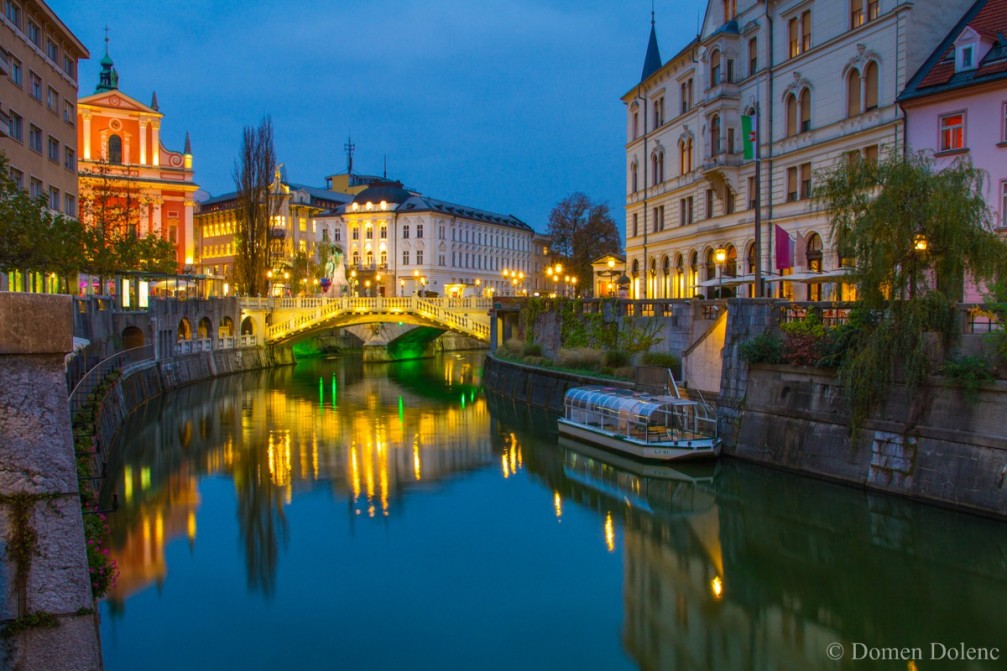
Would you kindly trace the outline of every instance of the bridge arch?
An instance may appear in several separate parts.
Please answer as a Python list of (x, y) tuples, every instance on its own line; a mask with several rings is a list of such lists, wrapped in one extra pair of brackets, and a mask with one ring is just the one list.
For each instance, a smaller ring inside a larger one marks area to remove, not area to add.
[(192, 340), (192, 329), (188, 318), (182, 317), (179, 321), (177, 331), (177, 340)]
[(232, 337), (235, 335), (234, 330), (234, 322), (230, 317), (224, 316), (221, 321), (218, 331), (219, 337)]
[(241, 331), (240, 335), (248, 335), (252, 336), (256, 335), (256, 327), (255, 320), (251, 316), (247, 316), (243, 318), (241, 325)]
[(197, 327), (197, 335), (199, 339), (207, 339), (213, 337), (213, 330), (211, 320), (207, 317), (203, 316), (199, 321)]

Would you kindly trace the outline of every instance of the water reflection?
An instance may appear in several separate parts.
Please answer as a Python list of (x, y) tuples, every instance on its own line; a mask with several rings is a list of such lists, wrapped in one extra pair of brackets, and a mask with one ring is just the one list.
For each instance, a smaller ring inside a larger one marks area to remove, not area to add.
[(272, 595), (281, 548), (288, 542), (289, 528), (284, 510), (297, 492), (325, 486), (347, 501), (351, 516), (375, 518), (391, 516), (407, 488), (435, 482), (486, 464), (493, 459), (487, 433), (489, 413), (479, 392), (481, 356), (448, 355), (442, 360), (369, 365), (366, 371), (360, 358), (309, 361), (298, 366), (220, 378), (204, 385), (189, 387), (147, 405), (122, 431), (129, 439), (110, 464), (106, 499), (114, 487), (122, 493), (123, 509), (112, 517), (112, 546), (120, 565), (121, 579), (109, 598), (116, 607), (132, 592), (165, 577), (164, 549), (166, 542), (184, 533), (196, 542), (195, 512), (199, 505), (197, 481), (206, 475), (225, 474), (233, 480), (249, 589)]
[[(931, 643), (997, 648), (1007, 655), (1007, 636), (999, 614), (1007, 596), (1007, 537), (1002, 523), (724, 459), (716, 463), (683, 467), (651, 466), (560, 438), (558, 448), (526, 449), (528, 468), (554, 491), (556, 515), (573, 503), (595, 510), (609, 551), (621, 541), (624, 565), (622, 642), (626, 651), (641, 669), (739, 669), (944, 668), (948, 661), (930, 661)], [(490, 402), (500, 431), (529, 430), (548, 418), (495, 397)], [(927, 662), (848, 660), (854, 642), (870, 647), (920, 647)], [(848, 657), (839, 664), (825, 654), (834, 641), (844, 645)], [(955, 668), (998, 668), (998, 662), (955, 661)]]
[[(110, 475), (124, 505), (112, 519), (112, 545), (123, 573), (107, 607), (126, 635), (105, 638), (109, 668), (192, 668), (190, 658), (143, 659), (146, 646), (175, 626), (214, 630), (201, 668), (327, 668), (319, 641), (337, 638), (345, 668), (439, 668), (842, 669), (907, 668), (906, 663), (834, 662), (825, 655), (829, 643), (929, 647), (931, 641), (1007, 648), (1000, 612), (1007, 595), (1007, 541), (1003, 524), (730, 461), (672, 467), (647, 465), (556, 438), (555, 419), (480, 393), (480, 357), (450, 355), (439, 360), (365, 367), (358, 359), (301, 363), (297, 367), (225, 378), (182, 390), (146, 407), (128, 426)], [(232, 532), (240, 544), (233, 561), (244, 572), (243, 595), (209, 583), (229, 574), (228, 554), (198, 551)], [(146, 606), (157, 627), (124, 611), (151, 584), (165, 590), (180, 583), (194, 587)], [(992, 668), (976, 662), (959, 662), (958, 669)], [(924, 659), (918, 669), (943, 668)], [(283, 622), (295, 628), (273, 635)]]

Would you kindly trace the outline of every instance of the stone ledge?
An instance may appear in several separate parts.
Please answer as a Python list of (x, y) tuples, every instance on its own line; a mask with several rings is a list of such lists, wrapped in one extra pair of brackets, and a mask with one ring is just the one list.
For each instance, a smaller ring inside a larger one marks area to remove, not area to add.
[(1, 292), (0, 297), (0, 354), (65, 354), (71, 352), (73, 347), (72, 300), (69, 295), (51, 295)]

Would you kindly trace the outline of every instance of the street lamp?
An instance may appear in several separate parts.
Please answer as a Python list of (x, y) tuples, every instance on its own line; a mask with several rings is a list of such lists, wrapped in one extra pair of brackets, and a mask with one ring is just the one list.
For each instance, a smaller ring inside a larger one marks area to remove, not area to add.
[(352, 290), (355, 297), (357, 294), (357, 272), (354, 268), (351, 272), (351, 278)]
[(405, 279), (400, 279), (400, 297), (405, 295), (404, 294)]
[(725, 248), (717, 248), (714, 253), (714, 259), (718, 269), (718, 299), (722, 298), (722, 278), (723, 266), (726, 261), (727, 255)]

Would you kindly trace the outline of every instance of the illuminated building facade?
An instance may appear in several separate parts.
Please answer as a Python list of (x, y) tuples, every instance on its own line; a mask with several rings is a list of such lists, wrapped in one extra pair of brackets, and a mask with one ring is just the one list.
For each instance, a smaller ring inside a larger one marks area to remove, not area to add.
[[(162, 115), (155, 93), (148, 107), (119, 90), (118, 75), (108, 51), (107, 37), (106, 51), (102, 60), (98, 86), (93, 94), (80, 99), (77, 106), (77, 129), (80, 152), (79, 170), (81, 198), (98, 200), (110, 193), (118, 193), (120, 201), (132, 200), (124, 215), (127, 224), (138, 236), (157, 235), (175, 244), (179, 269), (193, 265), (194, 251), (193, 217), (195, 202), (193, 197), (198, 187), (193, 181), (193, 159), (188, 133), (182, 153), (166, 149), (161, 138)], [(93, 214), (82, 209), (81, 217), (85, 224), (93, 223)]]
[[(332, 190), (291, 183), (284, 178), (279, 167), (271, 189), (280, 201), (270, 229), (270, 267), (292, 266), (296, 254), (301, 253), (315, 259), (317, 240), (314, 219), (316, 215), (349, 201), (353, 196)], [(232, 278), (238, 229), (238, 200), (236, 191), (211, 198), (201, 203), (195, 216), (196, 250), (196, 269), (203, 274)]]
[[(87, 49), (45, 2), (37, 0), (3, 0), (3, 11), (0, 15), (0, 148), (9, 161), (10, 175), (17, 186), (35, 197), (46, 197), (50, 209), (76, 217), (78, 212), (77, 158), (78, 154), (77, 122), (78, 62), (91, 56)], [(1, 274), (0, 289), (8, 289), (8, 275)]]
[(352, 291), (358, 294), (393, 296), (423, 294), (445, 296), (506, 295), (524, 294), (533, 288), (536, 263), (536, 234), (530, 226), (512, 215), (503, 215), (435, 199), (404, 187), (401, 182), (383, 180), (371, 183), (348, 202), (314, 218), (318, 239), (339, 245), (344, 251)]
[[(829, 236), (827, 216), (811, 198), (816, 172), (858, 155), (871, 162), (888, 151), (902, 151), (905, 145), (903, 117), (896, 100), (908, 80), (973, 0), (902, 2), (894, 0), (810, 0), (803, 3), (747, 0), (709, 0), (699, 36), (681, 47), (668, 61), (662, 61), (653, 24), (641, 79), (621, 98), (626, 107), (626, 194), (627, 271), (631, 298), (677, 298), (709, 293), (719, 271), (728, 285), (749, 296), (753, 283), (735, 279), (755, 272), (755, 205), (761, 212), (761, 269), (764, 276), (839, 269), (841, 261)], [(769, 291), (800, 300), (844, 297), (835, 285), (775, 281)], [(755, 159), (744, 152), (745, 116), (755, 119), (754, 129), (761, 155), (761, 173), (757, 183)]]

